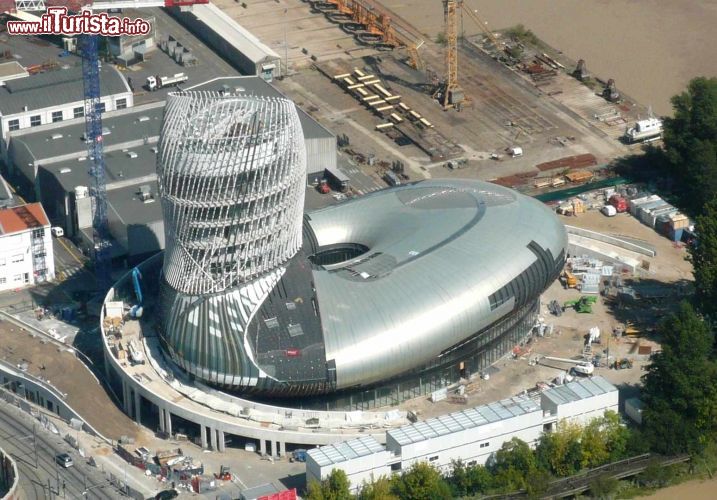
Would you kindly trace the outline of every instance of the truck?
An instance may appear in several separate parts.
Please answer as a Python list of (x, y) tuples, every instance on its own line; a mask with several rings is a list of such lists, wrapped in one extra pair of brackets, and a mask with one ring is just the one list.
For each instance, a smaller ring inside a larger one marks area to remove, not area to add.
[(331, 167), (325, 167), (325, 178), (329, 184), (333, 187), (333, 189), (340, 192), (344, 192), (348, 190), (349, 186), (349, 177), (337, 168)]
[(147, 77), (146, 86), (149, 91), (153, 91), (158, 90), (164, 87), (171, 86), (175, 86), (188, 80), (188, 76), (183, 73), (178, 73), (172, 76), (159, 76), (159, 75)]
[(609, 199), (609, 204), (613, 206), (617, 213), (623, 213), (628, 211), (629, 207), (628, 201), (623, 197), (617, 194), (613, 194)]
[(637, 121), (634, 126), (627, 129), (624, 136), (627, 143), (636, 143), (660, 139), (663, 131), (663, 123), (660, 119), (652, 117), (644, 120)]
[(389, 186), (399, 186), (401, 185), (401, 181), (399, 177), (392, 171), (391, 172), (390, 170), (385, 173), (383, 177), (386, 182)]

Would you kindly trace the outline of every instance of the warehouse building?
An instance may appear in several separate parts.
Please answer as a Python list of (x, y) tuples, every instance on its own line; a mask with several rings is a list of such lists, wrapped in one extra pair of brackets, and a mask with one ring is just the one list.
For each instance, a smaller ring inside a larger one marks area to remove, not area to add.
[(210, 3), (205, 5), (194, 5), (191, 10), (183, 11), (179, 8), (172, 8), (168, 9), (171, 15), (220, 55), (245, 74), (258, 76), (268, 82), (282, 75), (281, 59), (278, 54), (215, 5)]
[(543, 391), (538, 398), (519, 396), (426, 420), (387, 431), (385, 447), (371, 437), (362, 438), (309, 450), (307, 454), (306, 469), (307, 481), (326, 479), (334, 469), (342, 469), (350, 480), (352, 490), (356, 491), (362, 484), (397, 472), (409, 470), (416, 463), (427, 462), (445, 473), (450, 472), (453, 461), (460, 460), (469, 465), (484, 465), (508, 441), (516, 437), (534, 447), (543, 432), (552, 430), (563, 421), (584, 424), (608, 411), (618, 411), (618, 389), (603, 378), (597, 376), (589, 379), (582, 379)]
[[(85, 109), (83, 91), (82, 67), (74, 66), (66, 69), (59, 69), (8, 81), (0, 89), (0, 124), (4, 141), (10, 132), (83, 117)], [(133, 95), (125, 79), (117, 69), (109, 64), (100, 69), (100, 108), (104, 112), (133, 107)]]

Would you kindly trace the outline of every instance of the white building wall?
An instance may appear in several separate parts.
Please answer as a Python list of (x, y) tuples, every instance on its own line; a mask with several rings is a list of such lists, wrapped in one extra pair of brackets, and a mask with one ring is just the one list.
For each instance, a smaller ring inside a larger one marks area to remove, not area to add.
[[(2, 136), (5, 141), (9, 128), (9, 122), (18, 118), (20, 130), (24, 129), (31, 128), (31, 117), (39, 115), (41, 125), (53, 123), (52, 116), (54, 112), (62, 111), (63, 121), (69, 120), (74, 118), (74, 108), (79, 107), (84, 107), (84, 101), (78, 101), (70, 103), (66, 103), (62, 105), (40, 109), (30, 110), (0, 117), (2, 129)], [(102, 97), (99, 101), (105, 104), (105, 112), (112, 111), (117, 109), (117, 100), (126, 99), (126, 107), (129, 108), (133, 106), (133, 93), (129, 92), (120, 93)]]
[(391, 453), (383, 451), (339, 463), (321, 467), (308, 454), (306, 464), (306, 475), (307, 485), (312, 479), (318, 482), (328, 478), (334, 469), (340, 469), (345, 472), (350, 482), (350, 488), (353, 492), (357, 492), (365, 483), (369, 483), (378, 480), (381, 476), (390, 477), (391, 473), (390, 463), (394, 457)]
[[(31, 236), (32, 230), (0, 236), (0, 291), (10, 290), (36, 284), (38, 280), (34, 273)], [(45, 280), (51, 280), (55, 278), (54, 256), (50, 226), (45, 226), (45, 234), (43, 240), (45, 252), (45, 260), (47, 271)]]
[(401, 456), (401, 470), (405, 471), (411, 468), (416, 462), (427, 462), (444, 471), (449, 471), (453, 460), (461, 460), (466, 463), (472, 463), (484, 465), (491, 455), (502, 447), (503, 443), (516, 437), (526, 442), (532, 446), (539, 438), (543, 429), (543, 419), (542, 410), (533, 412), (479, 427), (462, 431), (407, 445), (400, 445), (387, 433), (387, 449), (393, 453)]
[(615, 391), (585, 399), (559, 405), (556, 410), (557, 412), (558, 423), (564, 420), (577, 423), (581, 425), (585, 425), (592, 419), (602, 417), (605, 411), (610, 410), (618, 413), (618, 402), (619, 394), (616, 389)]

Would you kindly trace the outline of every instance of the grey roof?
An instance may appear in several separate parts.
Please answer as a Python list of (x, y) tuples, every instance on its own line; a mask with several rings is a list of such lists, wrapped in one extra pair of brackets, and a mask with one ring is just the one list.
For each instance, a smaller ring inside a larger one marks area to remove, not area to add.
[[(105, 152), (105, 178), (108, 190), (112, 190), (113, 186), (120, 186), (127, 184), (147, 183), (156, 179), (156, 154), (152, 149), (156, 149), (156, 145), (149, 144), (130, 148), (126, 151), (120, 150)], [(39, 166), (44, 170), (55, 176), (65, 191), (70, 192), (77, 186), (87, 186), (90, 181), (88, 171), (90, 163), (86, 160), (73, 159)], [(136, 158), (130, 158), (129, 152), (137, 154)]]
[(496, 422), (535, 412), (541, 412), (541, 408), (531, 399), (527, 397), (514, 397), (474, 408), (468, 409), (419, 422), (388, 431), (387, 435), (394, 439), (399, 445), (406, 445), (428, 440), (441, 436), (469, 429), (473, 429)]
[[(85, 123), (84, 118), (80, 118), (22, 130), (10, 134), (10, 143), (15, 142), (24, 143), (36, 162), (70, 154), (84, 155), (87, 150), (87, 145), (82, 139), (85, 133)], [(109, 130), (110, 134), (103, 136), (104, 150), (110, 150), (114, 145), (158, 136), (161, 129), (161, 122), (164, 110), (164, 103), (155, 103), (139, 107), (109, 112), (103, 115), (103, 127)], [(57, 138), (58, 134), (63, 137)]]
[(616, 387), (599, 375), (591, 378), (580, 379), (564, 385), (551, 388), (543, 392), (542, 395), (549, 400), (557, 405), (569, 403), (612, 392), (619, 391)]
[[(319, 248), (350, 243), (369, 247), (368, 252), (342, 263), (315, 269), (313, 273), (325, 342), (326, 358), (336, 362), (337, 386), (341, 388), (378, 381), (422, 365), (512, 312), (516, 302), (526, 304), (552, 282), (555, 266), (561, 267), (567, 241), (565, 227), (544, 204), (509, 189), (485, 182), (465, 179), (432, 180), (377, 192), (309, 213), (310, 223)], [(519, 288), (510, 294), (505, 287)], [(500, 306), (493, 300), (500, 293)]]
[[(280, 97), (287, 98), (278, 89), (258, 76), (239, 76), (235, 77), (219, 77), (204, 83), (193, 86), (186, 90), (226, 91), (268, 97)], [(298, 106), (296, 106), (302, 126), (304, 136), (306, 139), (327, 138), (335, 138), (334, 134), (325, 128)]]
[[(163, 220), (161, 205), (158, 193), (158, 188), (156, 180), (140, 184), (136, 184), (119, 189), (110, 190), (107, 194), (109, 209), (115, 212), (122, 221), (124, 225), (141, 224), (150, 223)], [(154, 198), (153, 202), (147, 203), (141, 202), (138, 195), (140, 187), (145, 185), (149, 186)]]
[(307, 453), (319, 466), (324, 467), (341, 463), (361, 457), (367, 456), (378, 452), (385, 451), (384, 446), (379, 443), (373, 436), (364, 436), (358, 438), (309, 450)]
[[(39, 110), (84, 100), (82, 73), (81, 67), (71, 67), (57, 70), (8, 81), (5, 86), (0, 87), (0, 113), (5, 116), (23, 112), (25, 105), (30, 110)], [(117, 69), (110, 65), (104, 65), (100, 70), (100, 94), (104, 96), (130, 92), (124, 78)]]
[(214, 31), (229, 44), (234, 47), (254, 63), (262, 62), (268, 60), (280, 60), (279, 55), (219, 8), (210, 3), (205, 5), (194, 5), (191, 11), (185, 15), (191, 15)]

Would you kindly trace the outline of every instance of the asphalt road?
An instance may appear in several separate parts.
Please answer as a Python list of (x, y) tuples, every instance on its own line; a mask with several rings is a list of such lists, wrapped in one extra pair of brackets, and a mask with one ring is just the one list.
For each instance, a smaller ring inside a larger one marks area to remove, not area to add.
[[(101, 500), (121, 498), (108, 482), (100, 471), (88, 465), (85, 460), (57, 435), (49, 433), (34, 419), (17, 408), (0, 400), (0, 446), (15, 459), (20, 475), (20, 487), (28, 500), (61, 498), (76, 499), (88, 498)], [(66, 469), (56, 465), (54, 457), (57, 453), (69, 453), (72, 457), (75, 465)], [(37, 450), (37, 467), (35, 467), (35, 457), (33, 439), (33, 423), (36, 427), (35, 435)], [(89, 491), (83, 496), (86, 484)], [(59, 477), (59, 495), (57, 490)]]

